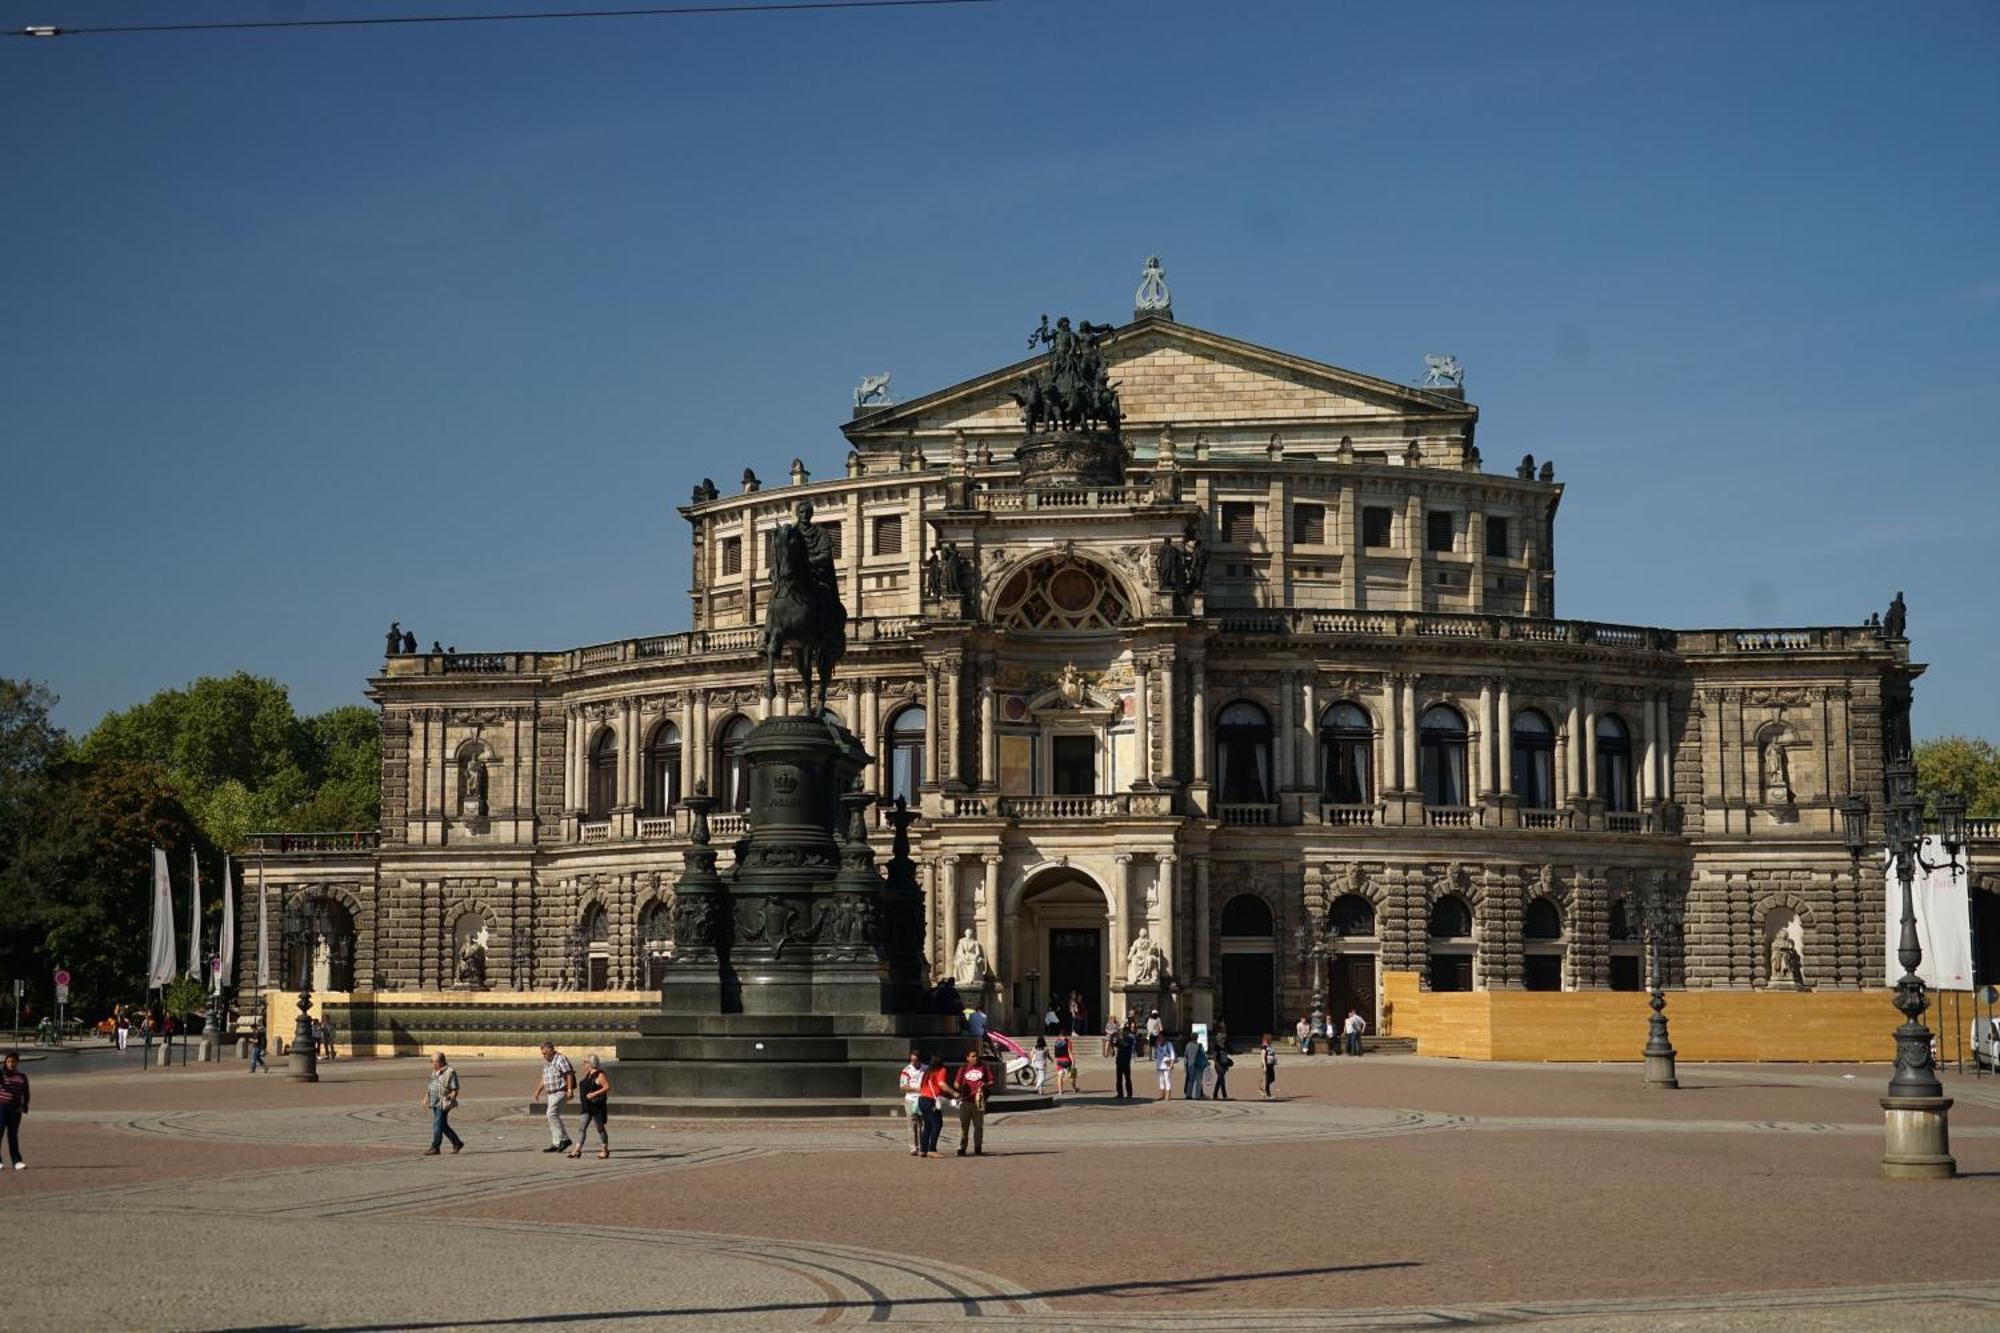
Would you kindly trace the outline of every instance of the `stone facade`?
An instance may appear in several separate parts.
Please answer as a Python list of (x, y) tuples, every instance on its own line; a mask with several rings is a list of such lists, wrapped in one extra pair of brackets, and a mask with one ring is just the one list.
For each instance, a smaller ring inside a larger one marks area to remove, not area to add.
[[(1880, 871), (1849, 866), (1837, 804), (1852, 791), (1880, 799), (1885, 700), (1923, 669), (1875, 625), (1681, 631), (1555, 619), (1554, 522), (1563, 491), (1548, 465), (1485, 472), (1474, 439), (1478, 412), (1456, 391), (1417, 390), (1255, 347), (1153, 315), (1127, 326), (1106, 349), (1132, 455), (1122, 485), (1035, 488), (1019, 484), (1013, 366), (903, 405), (856, 410), (844, 476), (698, 488), (682, 514), (693, 530), (692, 630), (563, 650), (390, 656), (370, 683), (383, 725), (383, 821), (377, 832), (263, 839), (256, 870), (268, 887), (337, 904), (319, 983), (379, 992), (450, 989), (466, 939), (480, 937), (492, 990), (645, 989), (663, 952), (688, 824), (677, 797), (701, 783), (722, 799), (716, 842), (738, 834), (731, 729), (792, 706), (790, 686), (767, 701), (757, 638), (768, 589), (767, 537), (803, 498), (837, 529), (851, 640), (828, 704), (877, 757), (864, 779), (917, 805), (931, 964), (942, 975), (967, 929), (989, 960), (991, 1011), (1018, 1024), (1057, 990), (1083, 990), (1092, 1015), (1157, 1006), (1184, 1019), (1283, 1026), (1316, 1002), (1375, 1008), (1384, 971), (1417, 971), (1432, 988), (1601, 990), (1637, 984), (1637, 894), (1664, 883), (1675, 903), (1668, 976), (1686, 988), (1769, 987), (1775, 932), (1796, 939), (1806, 987), (1856, 989), (1884, 984)], [(1160, 984), (1129, 986), (1126, 962), (1141, 931), (1164, 951)], [(254, 893), (246, 893), (244, 939), (255, 939)]]

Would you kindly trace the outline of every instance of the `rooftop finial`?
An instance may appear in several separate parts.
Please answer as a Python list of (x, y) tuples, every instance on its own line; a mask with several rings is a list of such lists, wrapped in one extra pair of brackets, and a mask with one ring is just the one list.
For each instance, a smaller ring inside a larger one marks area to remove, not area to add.
[(1171, 320), (1173, 316), (1170, 294), (1158, 256), (1148, 256), (1135, 298), (1135, 319), (1155, 315)]
[(1427, 354), (1424, 358), (1426, 370), (1419, 386), (1426, 388), (1450, 388), (1462, 390), (1464, 385), (1464, 369), (1455, 356)]

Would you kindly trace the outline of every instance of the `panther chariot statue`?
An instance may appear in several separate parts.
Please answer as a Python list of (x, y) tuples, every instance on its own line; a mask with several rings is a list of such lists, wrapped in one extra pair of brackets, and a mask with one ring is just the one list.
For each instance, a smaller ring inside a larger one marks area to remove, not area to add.
[(1038, 328), (1028, 336), (1029, 348), (1048, 348), (1046, 359), (1023, 377), (1011, 396), (1020, 408), (1028, 437), (1017, 453), (1028, 485), (1121, 485), (1126, 454), (1121, 438), (1122, 410), (1115, 385), (1108, 380), (1103, 348), (1116, 334), (1115, 326), (1084, 321), (1075, 324), (1065, 315), (1051, 325), (1045, 313)]

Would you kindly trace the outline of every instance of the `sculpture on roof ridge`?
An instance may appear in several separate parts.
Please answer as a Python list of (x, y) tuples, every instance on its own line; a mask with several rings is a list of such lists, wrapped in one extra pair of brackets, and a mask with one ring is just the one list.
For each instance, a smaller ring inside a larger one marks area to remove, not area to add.
[(1101, 428), (1116, 435), (1122, 416), (1116, 389), (1106, 378), (1102, 346), (1115, 332), (1115, 326), (1084, 321), (1072, 326), (1069, 316), (1061, 316), (1052, 327), (1045, 313), (1038, 328), (1027, 337), (1030, 349), (1046, 345), (1050, 350), (1043, 366), (1024, 375), (1019, 388), (1010, 395), (1022, 409), (1025, 424), (1031, 433), (1049, 429), (1073, 431)]
[(1159, 257), (1155, 255), (1148, 257), (1143, 270), (1141, 282), (1135, 296), (1135, 315), (1157, 314), (1169, 319), (1173, 317), (1170, 291), (1166, 282)]
[(878, 374), (864, 376), (854, 390), (854, 407), (859, 408), (872, 405), (889, 405), (893, 401), (890, 396), (891, 371)]
[(1428, 354), (1424, 356), (1425, 372), (1419, 387), (1432, 388), (1441, 387), (1463, 389), (1464, 381), (1463, 365), (1452, 355), (1434, 355)]

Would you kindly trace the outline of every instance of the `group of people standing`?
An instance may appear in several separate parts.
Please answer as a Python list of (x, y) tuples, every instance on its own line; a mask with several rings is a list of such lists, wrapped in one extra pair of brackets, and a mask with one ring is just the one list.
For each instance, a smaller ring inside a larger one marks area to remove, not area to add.
[(1315, 1039), (1324, 1039), (1328, 1055), (1362, 1056), (1362, 1039), (1367, 1030), (1367, 1021), (1356, 1008), (1351, 1010), (1344, 1020), (1337, 1020), (1330, 1012), (1318, 1026), (1307, 1016), (1301, 1016), (1295, 1028), (1295, 1037), (1301, 1055), (1311, 1055)]
[(956, 1156), (984, 1155), (985, 1111), (994, 1076), (976, 1044), (967, 1049), (962, 1063), (954, 1068), (944, 1059), (932, 1057), (914, 1047), (899, 1079), (912, 1132), (911, 1156), (930, 1157), (938, 1155), (946, 1103), (956, 1107), (959, 1131)]

